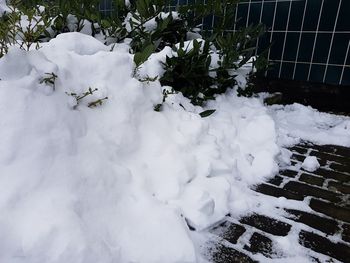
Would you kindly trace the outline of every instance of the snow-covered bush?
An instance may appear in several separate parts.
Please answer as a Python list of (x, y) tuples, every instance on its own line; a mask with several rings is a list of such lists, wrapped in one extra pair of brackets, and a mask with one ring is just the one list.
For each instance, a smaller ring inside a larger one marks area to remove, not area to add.
[[(227, 89), (237, 86), (241, 95), (251, 95), (250, 91), (247, 87), (250, 79), (257, 69), (261, 69), (256, 62), (257, 57), (252, 57), (252, 49), (246, 48), (231, 48), (239, 45), (245, 39), (240, 39), (241, 34), (230, 33), (223, 36), (216, 36), (215, 40), (201, 39), (191, 41), (183, 42), (178, 46), (175, 47), (176, 53), (166, 57), (165, 63), (163, 63), (165, 72), (160, 79), (161, 83), (172, 87), (177, 91), (181, 92), (184, 96), (189, 98), (194, 105), (202, 105), (206, 100), (214, 98), (215, 94), (225, 93)], [(241, 84), (239, 78), (243, 78)]]
[(216, 76), (211, 76), (210, 72), (211, 58), (209, 42), (200, 42), (196, 40), (193, 40), (193, 47), (188, 51), (183, 42), (180, 48), (178, 48), (176, 54), (171, 57), (167, 56), (164, 64), (165, 72), (159, 81), (164, 85), (173, 87), (176, 91), (182, 92), (183, 96), (190, 98), (192, 103), (199, 106), (205, 100), (213, 95), (211, 92), (211, 86), (215, 85), (216, 80)]
[[(243, 28), (236, 32), (230, 34), (224, 30), (232, 23), (232, 8), (240, 1), (235, 0), (227, 1), (209, 1), (205, 4), (193, 4), (180, 9), (176, 12), (163, 13), (164, 7), (164, 1), (138, 0), (133, 10), (127, 14), (125, 20), (126, 34), (124, 38), (131, 37), (131, 48), (135, 55), (134, 60), (137, 67), (147, 60), (153, 51), (159, 51), (166, 47), (171, 47), (173, 51), (163, 63), (164, 75), (160, 76), (160, 84), (170, 86), (176, 91), (189, 98), (194, 105), (201, 105), (206, 100), (214, 98), (215, 94), (220, 94), (237, 85), (241, 95), (251, 95), (251, 90), (245, 88), (250, 84), (249, 79), (259, 70), (265, 70), (267, 62), (262, 57), (254, 57), (256, 39), (263, 33), (264, 29), (261, 25)], [(201, 25), (194, 22), (201, 21), (209, 15), (215, 15), (215, 23), (210, 34), (199, 30)]]
[(59, 34), (69, 32), (80, 32), (85, 28), (83, 27), (88, 27), (88, 31), (93, 36), (99, 32), (102, 17), (100, 12), (98, 8), (99, 6), (100, 0), (77, 0), (73, 1), (69, 0), (28, 0), (24, 1), (21, 1), (23, 6), (27, 8), (34, 6), (44, 6), (47, 14), (53, 19), (49, 27), (47, 28), (51, 39)]
[(47, 35), (47, 31), (52, 19), (48, 11), (40, 6), (29, 6), (23, 5), (23, 1), (17, 0), (10, 0), (8, 3), (6, 12), (0, 16), (0, 57), (7, 53), (9, 47), (13, 45), (19, 46), (22, 50), (30, 50), (34, 44), (37, 49), (39, 41)]
[[(148, 76), (139, 77), (138, 71), (141, 66), (153, 53), (162, 51), (165, 47), (173, 49), (172, 54), (167, 54), (163, 61), (163, 75), (153, 76), (159, 79), (162, 85), (171, 86), (175, 92), (180, 92), (194, 104), (199, 105), (218, 94), (224, 93), (229, 88), (236, 87), (241, 95), (251, 95), (250, 80), (258, 70), (265, 69), (267, 63), (262, 56), (254, 57), (256, 39), (264, 32), (263, 26), (250, 26), (231, 33), (225, 31), (233, 22), (232, 18), (233, 10), (239, 0), (229, 0), (209, 1), (205, 4), (191, 4), (184, 7), (179, 7), (176, 12), (166, 12), (169, 5), (168, 1), (158, 0), (115, 1), (116, 12), (109, 17), (102, 17), (98, 8), (99, 0), (79, 0), (75, 1), (63, 0), (34, 0), (26, 1), (14, 0), (9, 3), (12, 11), (2, 19), (7, 21), (1, 28), (1, 41), (10, 44), (18, 44), (28, 50), (32, 44), (36, 44), (40, 41), (46, 41), (61, 33), (75, 31), (81, 32), (94, 36), (108, 45), (115, 43), (125, 42), (130, 46), (129, 50), (134, 56), (135, 69), (133, 75), (139, 79), (149, 79)], [(209, 15), (215, 15), (215, 22), (210, 32), (201, 31), (201, 22)], [(21, 25), (24, 16), (27, 20), (27, 26)], [(4, 45), (2, 53), (6, 52), (7, 45)]]

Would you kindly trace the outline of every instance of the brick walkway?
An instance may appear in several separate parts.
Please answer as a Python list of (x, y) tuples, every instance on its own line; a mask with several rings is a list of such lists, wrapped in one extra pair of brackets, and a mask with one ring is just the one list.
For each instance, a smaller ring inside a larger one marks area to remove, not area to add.
[[(283, 207), (277, 207), (278, 210), (283, 210), (282, 217), (278, 220), (272, 215), (257, 213), (251, 214), (237, 220), (229, 216), (221, 224), (210, 229), (210, 233), (217, 237), (214, 247), (210, 253), (210, 261), (219, 263), (240, 262), (256, 262), (271, 258), (281, 259), (286, 258), (287, 251), (276, 249), (275, 240), (281, 237), (295, 236), (294, 242), (310, 251), (307, 255), (311, 262), (328, 262), (350, 262), (350, 149), (336, 146), (318, 146), (305, 144), (296, 146), (290, 149), (293, 153), (292, 160), (292, 167), (283, 171), (267, 182), (257, 186), (254, 190), (258, 193), (276, 198), (282, 197), (300, 203), (300, 207), (307, 206), (303, 203), (309, 204), (308, 211)], [(321, 167), (312, 173), (300, 169), (302, 161), (309, 155), (317, 157)]]

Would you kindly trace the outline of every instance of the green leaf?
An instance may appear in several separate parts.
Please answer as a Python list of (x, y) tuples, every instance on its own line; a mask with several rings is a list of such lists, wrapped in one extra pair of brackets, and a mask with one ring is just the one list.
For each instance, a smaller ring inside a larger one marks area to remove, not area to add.
[(180, 50), (179, 48), (177, 52), (178, 56), (178, 57), (182, 57), (186, 55), (186, 53), (181, 47)]
[(154, 111), (159, 112), (161, 111), (162, 104), (158, 104), (154, 106)]
[(137, 52), (134, 56), (134, 62), (136, 65), (138, 67), (146, 61), (149, 57), (155, 50), (155, 48), (154, 44), (150, 44), (144, 48), (141, 52)]
[(213, 114), (216, 110), (214, 109), (210, 109), (212, 110), (207, 110), (200, 113), (198, 114), (203, 118), (207, 117)]
[(193, 41), (193, 49), (195, 50), (199, 50), (200, 49), (200, 45), (198, 41), (195, 39)]

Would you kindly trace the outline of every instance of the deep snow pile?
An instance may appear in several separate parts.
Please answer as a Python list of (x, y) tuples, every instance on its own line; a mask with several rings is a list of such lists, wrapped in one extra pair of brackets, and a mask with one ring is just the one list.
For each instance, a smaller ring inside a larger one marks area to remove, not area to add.
[[(230, 213), (237, 215), (250, 210), (259, 200), (248, 188), (277, 173), (279, 160), (288, 163), (289, 152), (280, 147), (305, 139), (320, 138), (326, 141), (329, 133), (330, 142), (347, 143), (349, 118), (324, 115), (301, 105), (265, 107), (259, 98), (237, 97), (234, 91), (218, 96), (204, 108), (194, 106), (180, 94), (169, 95), (160, 112), (154, 111), (154, 106), (162, 102), (162, 88), (158, 81), (147, 83), (133, 78), (134, 66), (126, 44), (118, 44), (112, 49), (93, 38), (79, 33), (61, 34), (40, 49), (27, 52), (12, 47), (9, 53), (0, 59), (0, 238), (0, 262), (70, 262), (74, 263), (117, 262), (199, 262), (195, 236), (189, 232), (187, 223), (201, 230)], [(159, 61), (172, 51), (165, 49), (158, 54), (152, 55), (138, 74), (153, 77), (161, 72)], [(70, 93), (83, 94), (90, 87), (99, 91), (77, 102)], [(41, 80), (53, 73), (58, 76), (54, 88)], [(109, 96), (102, 106), (89, 109), (88, 103)], [(197, 114), (207, 109), (216, 109), (215, 114), (203, 119)], [(315, 130), (320, 132), (317, 137), (310, 136)], [(340, 133), (343, 139), (336, 141)]]
[[(14, 48), (0, 60), (0, 234), (0, 262), (183, 262), (195, 262), (197, 255), (185, 219), (199, 230), (220, 219), (239, 203), (248, 201), (246, 195), (236, 195), (250, 185), (258, 182), (278, 171), (275, 156), (279, 153), (276, 138), (274, 122), (258, 99), (239, 98), (233, 94), (221, 95), (207, 106), (218, 111), (208, 118), (201, 118), (198, 113), (205, 109), (193, 106), (179, 94), (170, 96), (160, 113), (154, 111), (154, 106), (162, 101), (162, 92), (159, 83), (142, 83), (132, 78), (133, 68), (132, 56), (128, 54), (126, 45), (116, 45), (113, 51), (93, 38), (77, 33), (61, 34), (40, 49), (27, 52)], [(83, 94), (89, 87), (99, 89), (94, 94), (83, 99), (76, 108), (74, 98), (65, 93)], [(58, 75), (55, 88), (40, 82), (49, 72)], [(90, 109), (87, 104), (105, 96), (109, 98), (101, 107)], [(179, 107), (179, 101), (186, 109)]]

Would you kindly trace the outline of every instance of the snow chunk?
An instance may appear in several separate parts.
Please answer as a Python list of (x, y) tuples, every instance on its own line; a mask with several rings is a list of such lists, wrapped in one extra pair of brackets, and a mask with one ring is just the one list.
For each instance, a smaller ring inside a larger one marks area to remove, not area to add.
[(186, 188), (180, 202), (182, 208), (185, 216), (188, 220), (190, 224), (198, 230), (200, 230), (209, 226), (222, 218), (229, 213), (228, 205), (228, 201), (230, 190), (229, 182), (223, 178), (219, 177), (215, 178), (199, 178), (189, 184)]
[(283, 148), (281, 148), (280, 155), (278, 157), (279, 162), (281, 166), (289, 166), (291, 163), (291, 157), (293, 154), (290, 150)]
[[(121, 208), (119, 212), (122, 218), (114, 227), (109, 234), (111, 239), (117, 241), (115, 244), (122, 244), (120, 251), (123, 256), (121, 262), (136, 262), (155, 263), (172, 262), (195, 262), (196, 260), (194, 248), (188, 232), (185, 220), (181, 217), (180, 212), (155, 201), (141, 196), (138, 199), (136, 191), (135, 195), (120, 200), (119, 204)], [(173, 229), (170, 231), (169, 226)]]
[(50, 41), (49, 44), (42, 44), (45, 45), (50, 45), (50, 47), (56, 49), (60, 49), (60, 51), (70, 51), (80, 55), (92, 55), (100, 51), (107, 51), (110, 49), (99, 41), (93, 37), (76, 32), (71, 32), (69, 33), (59, 34), (58, 36)]
[(6, 0), (0, 0), (0, 18), (5, 12), (9, 12), (10, 10), (6, 3)]
[(306, 157), (302, 164), (302, 168), (303, 168), (308, 171), (311, 172), (313, 172), (317, 170), (320, 166), (320, 165), (316, 157), (314, 156), (309, 156), (307, 157)]
[(157, 27), (157, 18), (160, 19), (160, 18), (164, 20), (165, 19), (169, 17), (171, 15), (174, 20), (178, 20), (179, 19), (179, 15), (178, 12), (174, 12), (174, 11), (172, 12), (160, 12), (158, 16), (155, 18), (150, 19), (150, 20), (143, 24), (144, 27), (147, 32), (151, 32), (155, 30)]

